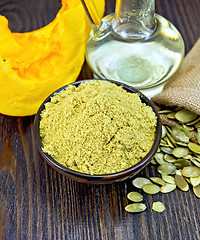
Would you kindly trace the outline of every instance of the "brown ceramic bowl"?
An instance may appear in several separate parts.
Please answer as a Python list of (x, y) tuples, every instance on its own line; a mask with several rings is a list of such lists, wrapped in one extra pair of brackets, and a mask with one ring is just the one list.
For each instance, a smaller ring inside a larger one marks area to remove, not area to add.
[(135, 93), (139, 93), (141, 101), (145, 103), (151, 107), (155, 113), (157, 117), (157, 125), (155, 142), (150, 151), (145, 158), (135, 165), (125, 170), (111, 174), (99, 175), (92, 175), (79, 172), (71, 170), (61, 165), (50, 156), (42, 150), (42, 144), (39, 132), (40, 115), (42, 111), (45, 107), (44, 108), (45, 103), (49, 102), (51, 97), (56, 93), (63, 91), (68, 85), (64, 86), (53, 93), (43, 102), (38, 111), (35, 118), (34, 127), (34, 133), (37, 146), (42, 156), (47, 162), (50, 165), (57, 171), (67, 177), (79, 182), (95, 184), (107, 184), (119, 181), (122, 181), (135, 175), (145, 167), (149, 162), (152, 158), (156, 152), (160, 142), (161, 136), (161, 121), (157, 111), (151, 101), (139, 91), (135, 89), (130, 86), (111, 80), (86, 80), (72, 83), (72, 85), (78, 86), (81, 83), (87, 81), (107, 81), (117, 84), (115, 85), (123, 86), (123, 88), (129, 92)]

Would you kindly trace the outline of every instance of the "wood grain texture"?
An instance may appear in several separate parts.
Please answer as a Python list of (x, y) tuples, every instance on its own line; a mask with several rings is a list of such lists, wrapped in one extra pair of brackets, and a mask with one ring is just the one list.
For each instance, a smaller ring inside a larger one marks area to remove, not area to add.
[[(194, 196), (191, 190), (185, 193), (178, 190), (168, 194), (159, 194), (152, 196), (144, 194), (144, 201), (149, 208), (141, 214), (130, 214), (125, 212), (124, 208), (128, 202), (126, 196), (127, 192), (134, 190), (130, 180), (115, 184), (98, 186), (77, 183), (57, 173), (44, 162), (36, 148), (33, 133), (33, 126), (34, 116), (30, 117), (19, 118), (0, 115), (0, 239), (37, 239), (102, 240), (130, 240), (134, 239), (157, 240), (161, 239), (172, 240), (193, 240), (200, 239), (200, 231), (199, 227), (200, 217), (200, 200)], [(49, 23), (55, 16), (60, 6), (59, 0), (18, 0), (12, 1), (0, 0), (0, 14), (7, 16), (12, 30), (22, 32), (36, 29)], [(186, 53), (190, 50), (200, 36), (200, 0), (156, 0), (156, 11), (171, 21), (182, 33), (186, 46)], [(151, 212), (152, 201), (163, 201), (167, 210), (162, 213)], [(155, 176), (156, 172), (154, 166), (149, 165), (141, 172), (139, 176)], [(93, 77), (86, 63), (78, 79), (85, 79)], [(114, 10), (114, 1), (106, 0), (106, 14)]]

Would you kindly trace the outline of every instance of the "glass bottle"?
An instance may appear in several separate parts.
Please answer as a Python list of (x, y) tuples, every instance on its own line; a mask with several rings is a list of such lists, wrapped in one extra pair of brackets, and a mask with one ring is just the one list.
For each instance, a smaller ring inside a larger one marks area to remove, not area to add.
[(164, 82), (175, 73), (182, 61), (184, 54), (184, 42), (179, 32), (171, 23), (161, 16), (155, 13), (155, 0), (116, 0), (115, 13), (104, 17), (100, 22), (95, 6), (94, 1), (90, 0), (82, 0), (83, 5), (88, 15), (93, 28), (88, 39), (86, 46), (86, 59), (95, 77), (103, 79), (111, 79), (128, 84), (140, 90), (149, 89), (147, 96), (155, 95), (159, 90), (153, 91), (152, 89)]

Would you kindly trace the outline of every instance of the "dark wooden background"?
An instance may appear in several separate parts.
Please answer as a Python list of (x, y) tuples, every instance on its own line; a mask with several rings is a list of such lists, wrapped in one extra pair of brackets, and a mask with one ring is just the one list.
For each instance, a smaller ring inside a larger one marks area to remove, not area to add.
[[(130, 180), (116, 184), (99, 186), (82, 184), (73, 181), (57, 173), (45, 163), (38, 152), (34, 141), (33, 130), (34, 116), (21, 118), (0, 115), (0, 239), (54, 239), (85, 240), (89, 239), (100, 240), (146, 239), (153, 240), (159, 239), (174, 240), (180, 239), (185, 240), (191, 240), (200, 239), (200, 199), (194, 196), (191, 190), (185, 193), (178, 190), (168, 194), (158, 194), (154, 196), (144, 195), (144, 201), (149, 208), (142, 214), (130, 214), (125, 212), (124, 208), (128, 202), (126, 196), (127, 192), (134, 190)], [(36, 29), (49, 23), (55, 16), (61, 5), (58, 0), (10, 0), (0, 0), (0, 14), (7, 16), (12, 30), (22, 32)], [(200, 36), (200, 0), (156, 0), (156, 11), (171, 21), (180, 31), (184, 39), (186, 47), (186, 53), (190, 50)], [(162, 213), (151, 212), (152, 201), (162, 200), (166, 207), (166, 211)], [(86, 79), (92, 76), (85, 64), (78, 79)], [(155, 169), (150, 165), (139, 175), (144, 176), (155, 175)], [(106, 14), (114, 10), (114, 0), (106, 0)]]

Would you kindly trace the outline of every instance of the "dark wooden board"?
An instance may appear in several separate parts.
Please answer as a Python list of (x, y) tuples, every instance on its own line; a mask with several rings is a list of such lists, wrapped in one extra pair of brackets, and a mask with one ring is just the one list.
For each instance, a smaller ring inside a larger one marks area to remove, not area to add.
[[(185, 193), (178, 190), (168, 194), (158, 194), (154, 196), (144, 195), (144, 201), (149, 209), (140, 214), (130, 214), (125, 212), (124, 208), (128, 202), (126, 196), (127, 192), (134, 190), (130, 180), (110, 185), (88, 185), (75, 182), (57, 173), (45, 163), (36, 148), (33, 133), (33, 126), (34, 116), (21, 118), (0, 115), (0, 239), (63, 239), (76, 240), (101, 239), (106, 240), (145, 239), (154, 240), (158, 239), (175, 240), (179, 239), (186, 240), (200, 239), (199, 223), (200, 219), (200, 200), (194, 196), (191, 190)], [(59, 1), (53, 0), (18, 0), (12, 1), (0, 0), (0, 14), (7, 16), (12, 30), (22, 32), (36, 29), (49, 23), (55, 16), (60, 6)], [(187, 53), (200, 36), (200, 0), (156, 0), (156, 11), (171, 21), (180, 31), (184, 39)], [(152, 201), (161, 200), (165, 205), (167, 210), (162, 213), (151, 212)], [(141, 172), (139, 176), (152, 176), (156, 174), (153, 166), (149, 165)], [(91, 73), (86, 63), (78, 79), (91, 78)], [(106, 0), (106, 14), (114, 10), (114, 1)]]

